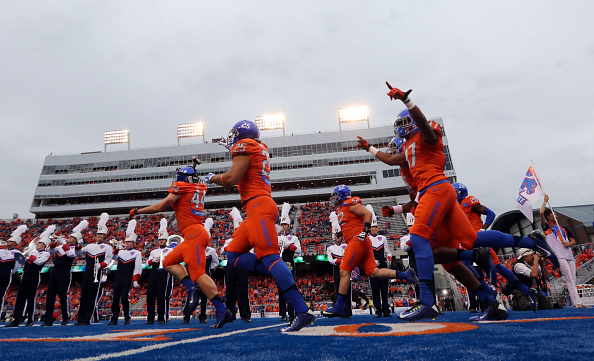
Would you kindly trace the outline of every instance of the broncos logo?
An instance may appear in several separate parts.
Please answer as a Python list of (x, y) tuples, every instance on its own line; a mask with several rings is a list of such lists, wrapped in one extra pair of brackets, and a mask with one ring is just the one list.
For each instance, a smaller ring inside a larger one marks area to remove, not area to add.
[(520, 191), (524, 192), (529, 195), (534, 194), (535, 191), (538, 185), (538, 184), (532, 173), (533, 172), (527, 171), (526, 176), (523, 181), (520, 188)]

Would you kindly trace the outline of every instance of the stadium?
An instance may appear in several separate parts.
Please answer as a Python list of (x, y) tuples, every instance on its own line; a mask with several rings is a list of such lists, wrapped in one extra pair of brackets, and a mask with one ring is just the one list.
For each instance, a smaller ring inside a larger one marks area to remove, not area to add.
[[(434, 337), (436, 345), (446, 339), (454, 344), (460, 341), (454, 335), (474, 332), (479, 339), (489, 327), (505, 328), (508, 324), (467, 324), (467, 290), (438, 264), (435, 269), (435, 281), (440, 307), (449, 311), (432, 323), (402, 324), (393, 319), (378, 323), (373, 316), (369, 280), (366, 276), (354, 281), (354, 289), (366, 296), (356, 301), (353, 318), (340, 324), (320, 317), (314, 325), (297, 333), (309, 337), (316, 356), (288, 349), (286, 336), (278, 335), (279, 319), (277, 287), (268, 276), (252, 275), (249, 285), (253, 324), (230, 324), (221, 332), (179, 326), (185, 297), (178, 283), (174, 286), (170, 301), (169, 322), (153, 330), (141, 326), (146, 318), (146, 283), (149, 276), (146, 261), (151, 250), (155, 248), (160, 218), (168, 219), (169, 234), (177, 234), (177, 221), (171, 211), (138, 218), (136, 248), (143, 252), (143, 271), (139, 289), (131, 289), (130, 296), (134, 333), (121, 328), (115, 337), (104, 326), (111, 316), (111, 286), (117, 273), (115, 265), (111, 267), (98, 308), (97, 324), (89, 330), (67, 332), (62, 327), (57, 335), (44, 328), (32, 337), (23, 327), (10, 334), (0, 334), (1, 341), (10, 343), (6, 357), (23, 357), (23, 348), (32, 353), (46, 342), (60, 342), (61, 346), (75, 340), (84, 342), (58, 349), (49, 359), (140, 357), (146, 352), (152, 355), (171, 346), (207, 342), (214, 347), (207, 354), (211, 357), (251, 359), (277, 359), (261, 346), (253, 346), (254, 353), (245, 354), (242, 343), (258, 337), (267, 337), (286, 358), (313, 359), (346, 359), (349, 352), (328, 354), (324, 343), (355, 337), (370, 348), (379, 347), (384, 337), (397, 337), (405, 345), (419, 337)], [(291, 233), (299, 237), (303, 253), (296, 258), (296, 282), (310, 308), (317, 314), (333, 303), (326, 285), (332, 282), (332, 269), (325, 251), (331, 243), (328, 198), (336, 185), (347, 184), (355, 195), (372, 206), (378, 216), (379, 233), (386, 236), (393, 257), (392, 267), (403, 270), (408, 266), (408, 255), (398, 247), (407, 221), (402, 213), (386, 219), (380, 215), (382, 206), (407, 203), (409, 195), (399, 169), (376, 161), (372, 155), (357, 148), (356, 136), (362, 136), (379, 149), (385, 149), (393, 136), (393, 125), (318, 133), (263, 137), (270, 151), (272, 195), (279, 207), (284, 202), (290, 203)], [(188, 164), (194, 156), (202, 162), (196, 169), (200, 177), (226, 171), (231, 165), (230, 153), (216, 142), (109, 151), (106, 132), (106, 152), (46, 156), (30, 210), (37, 218), (5, 220), (0, 223), (0, 237), (5, 240), (16, 227), (24, 223), (29, 229), (19, 245), (24, 248), (50, 224), (58, 226), (57, 234), (68, 235), (80, 220), (89, 219), (89, 228), (82, 233), (85, 243), (92, 239), (97, 227), (97, 215), (102, 212), (109, 213), (109, 239), (124, 239), (130, 209), (152, 205), (165, 197), (177, 168)], [(209, 184), (205, 208), (206, 217), (212, 218), (211, 241), (220, 257), (220, 267), (212, 273), (220, 295), (226, 294), (223, 278), (226, 261), (220, 250), (225, 240), (232, 236), (233, 230), (229, 209), (241, 203), (236, 190)], [(577, 229), (575, 246), (579, 291), (584, 304), (593, 304), (591, 282), (594, 277), (591, 216), (584, 206), (559, 209), (561, 223)], [(511, 312), (510, 322), (557, 322), (585, 333), (594, 316), (590, 310), (551, 310), (552, 314)], [(516, 210), (497, 217), (492, 227), (507, 233), (526, 235), (541, 224), (527, 222)], [(414, 302), (414, 288), (400, 280), (391, 280), (389, 287), (391, 312), (398, 312)], [(71, 317), (76, 314), (85, 259), (77, 259), (73, 266), (69, 302)], [(561, 274), (549, 265), (554, 278), (549, 282), (550, 298), (560, 305), (567, 305), (567, 294)], [(52, 271), (52, 260), (41, 270), (41, 280), (36, 300), (36, 321), (43, 319), (48, 276)], [(21, 268), (13, 278), (2, 309), (2, 321), (8, 321), (14, 306)], [(503, 359), (515, 354), (522, 358), (531, 355), (547, 358), (542, 351), (531, 349), (523, 353), (514, 348), (510, 335), (501, 336), (510, 349)], [(444, 136), (445, 172), (451, 182), (457, 181), (446, 135)], [(510, 267), (516, 258), (515, 249), (499, 249), (501, 262)], [(458, 357), (452, 348), (428, 358)], [(224, 339), (228, 334), (241, 341), (230, 350)], [(511, 308), (509, 296), (499, 293), (498, 298), (507, 308)], [(121, 340), (135, 345), (129, 350), (118, 345)], [(208, 322), (213, 322), (214, 308), (207, 308)], [(362, 354), (361, 359), (377, 359), (375, 354)], [(100, 341), (110, 341), (108, 348), (94, 345)], [(442, 118), (434, 118), (436, 122), (446, 129)], [(472, 355), (478, 359), (493, 359), (484, 355)], [(453, 299), (453, 306), (445, 306), (448, 299)], [(515, 343), (525, 342), (517, 334)], [(541, 329), (542, 338), (551, 337)], [(11, 347), (25, 342), (25, 347)], [(266, 123), (259, 123), (260, 127), (266, 129)], [(404, 358), (413, 357), (405, 352)], [(498, 282), (505, 283), (500, 275)]]

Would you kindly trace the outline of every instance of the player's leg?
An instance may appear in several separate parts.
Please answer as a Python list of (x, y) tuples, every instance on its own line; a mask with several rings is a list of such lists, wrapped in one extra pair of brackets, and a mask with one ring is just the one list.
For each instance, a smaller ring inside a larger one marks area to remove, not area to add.
[(227, 310), (218, 292), (217, 287), (213, 280), (205, 273), (206, 255), (206, 248), (210, 241), (210, 237), (206, 229), (201, 225), (188, 227), (184, 231), (184, 235), (190, 237), (190, 242), (184, 250), (184, 262), (187, 266), (190, 277), (196, 283), (197, 283), (216, 309), (216, 316), (217, 322), (210, 328), (220, 328), (232, 318), (231, 312)]
[[(346, 248), (343, 256), (343, 260), (340, 265), (340, 278), (336, 301), (335, 305), (322, 313), (323, 316), (328, 317), (335, 317), (344, 315), (345, 304), (347, 301), (351, 280), (350, 282), (351, 273), (362, 261), (363, 258), (366, 254), (366, 248), (364, 242), (359, 242), (354, 240), (350, 240)], [(373, 267), (370, 272), (371, 274), (375, 269), (375, 258), (373, 261)]]
[(283, 331), (290, 332), (298, 330), (313, 322), (316, 318), (309, 312), (309, 308), (302, 297), (296, 286), (293, 275), (286, 263), (282, 261), (278, 252), (278, 241), (275, 224), (278, 216), (278, 208), (272, 199), (268, 197), (257, 197), (257, 202), (251, 201), (246, 204), (246, 211), (249, 212), (247, 217), (253, 216), (257, 221), (249, 223), (248, 234), (250, 241), (254, 246), (257, 258), (262, 260), (262, 264), (275, 280), (280, 289), (291, 304), (297, 316), (296, 321)]

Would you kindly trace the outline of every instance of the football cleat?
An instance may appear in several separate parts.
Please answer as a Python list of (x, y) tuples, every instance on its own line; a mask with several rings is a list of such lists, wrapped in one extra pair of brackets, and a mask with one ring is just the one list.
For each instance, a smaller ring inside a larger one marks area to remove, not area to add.
[(534, 241), (535, 245), (533, 249), (542, 257), (548, 258), (550, 260), (554, 267), (559, 268), (560, 266), (559, 262), (556, 255), (553, 251), (549, 246), (543, 234), (540, 230), (535, 230), (528, 235), (529, 239), (530, 238)]
[(337, 317), (343, 317), (344, 315), (344, 309), (345, 308), (341, 307), (340, 308), (335, 305), (335, 306), (326, 310), (321, 312), (322, 316), (330, 318)]
[(298, 331), (304, 327), (313, 324), (315, 320), (315, 317), (311, 311), (312, 310), (308, 310), (308, 312), (297, 315), (294, 322), (288, 327), (282, 329), (282, 332), (294, 332)]
[(508, 313), (502, 305), (495, 301), (490, 301), (488, 307), (485, 312), (479, 315), (470, 317), (468, 321), (481, 321), (494, 320), (492, 321), (504, 320), (508, 318)]
[(216, 315), (216, 324), (215, 324), (209, 327), (211, 328), (222, 328), (223, 325), (232, 319), (233, 315), (230, 311), (226, 309), (225, 312), (220, 312), (222, 313), (217, 312)]
[(414, 322), (423, 319), (436, 319), (439, 315), (439, 311), (435, 305), (429, 306), (420, 303), (416, 306), (408, 309), (399, 314), (399, 318), (405, 321), (410, 322)]

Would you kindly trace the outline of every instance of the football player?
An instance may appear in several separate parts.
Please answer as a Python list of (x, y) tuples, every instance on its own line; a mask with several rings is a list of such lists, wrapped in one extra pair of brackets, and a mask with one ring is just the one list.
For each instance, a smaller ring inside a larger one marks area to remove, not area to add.
[[(404, 153), (393, 155), (381, 152), (364, 139), (359, 137), (359, 147), (368, 151), (381, 161), (391, 165), (408, 165), (411, 175), (418, 188), (419, 199), (415, 214), (415, 223), (411, 231), (411, 241), (416, 257), (420, 286), (419, 305), (402, 313), (399, 318), (410, 321), (437, 317), (438, 312), (434, 306), (435, 296), (433, 275), (434, 261), (430, 241), (431, 235), (442, 229), (461, 244), (472, 256), (474, 247), (524, 247), (534, 249), (546, 255), (556, 267), (559, 263), (540, 232), (534, 232), (528, 237), (517, 237), (495, 231), (476, 232), (457, 203), (456, 193), (444, 172), (445, 158), (441, 127), (437, 122), (428, 122), (421, 110), (411, 100), (409, 96), (412, 90), (404, 92), (397, 88), (393, 88), (386, 82), (389, 89), (388, 95), (391, 100), (396, 99), (403, 101), (407, 109), (399, 113), (394, 125), (396, 135), (405, 140), (402, 148)], [(462, 258), (456, 249), (450, 249), (453, 253), (452, 259)], [(484, 313), (489, 314), (491, 310)]]
[[(237, 186), (241, 199), (241, 205), (247, 215), (246, 219), (242, 222), (233, 234), (232, 240), (226, 249), (228, 262), (239, 268), (273, 276), (280, 290), (293, 307), (297, 316), (296, 320), (288, 327), (282, 330), (286, 332), (297, 331), (314, 321), (315, 317), (306, 304), (297, 288), (292, 274), (285, 262), (280, 258), (275, 223), (278, 217), (278, 209), (271, 195), (270, 166), (270, 157), (268, 151), (268, 147), (259, 140), (260, 131), (253, 121), (243, 120), (236, 123), (230, 131), (227, 140), (220, 143), (230, 150), (232, 158), (231, 168), (223, 174), (217, 174), (209, 173), (206, 177), (206, 182), (226, 187)], [(251, 248), (255, 248), (255, 254), (249, 252)]]
[(351, 272), (359, 265), (369, 277), (401, 279), (413, 284), (418, 283), (417, 278), (413, 269), (402, 272), (386, 268), (377, 268), (371, 241), (369, 237), (371, 231), (372, 213), (362, 205), (360, 197), (353, 197), (349, 188), (345, 185), (339, 185), (334, 188), (330, 201), (335, 206), (343, 237), (347, 246), (340, 267), (340, 281), (336, 304), (331, 308), (322, 313), (326, 317), (344, 316), (344, 306), (350, 284)]
[[(217, 287), (213, 280), (205, 273), (206, 249), (210, 241), (210, 236), (204, 226), (204, 199), (208, 187), (198, 179), (195, 166), (199, 163), (195, 158), (193, 166), (188, 166), (178, 169), (176, 180), (170, 187), (168, 196), (158, 203), (141, 209), (134, 208), (130, 212), (130, 216), (133, 217), (138, 214), (151, 214), (164, 211), (170, 207), (174, 209), (179, 229), (182, 234), (184, 241), (178, 245), (168, 254), (163, 263), (166, 270), (185, 286), (187, 294), (186, 308), (192, 310), (197, 300), (195, 296), (195, 283), (197, 283), (216, 309), (216, 323), (210, 328), (220, 328), (233, 317), (225, 306), (218, 292)], [(181, 265), (183, 261), (188, 270)]]

